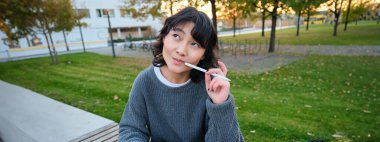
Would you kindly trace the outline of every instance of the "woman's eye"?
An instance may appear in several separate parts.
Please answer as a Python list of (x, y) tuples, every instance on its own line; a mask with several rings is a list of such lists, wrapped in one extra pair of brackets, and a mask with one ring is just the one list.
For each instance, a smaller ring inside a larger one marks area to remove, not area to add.
[(197, 43), (192, 43), (190, 44), (194, 47), (199, 47), (201, 46)]
[(173, 34), (173, 36), (175, 39), (176, 40), (180, 40), (180, 36), (176, 34)]

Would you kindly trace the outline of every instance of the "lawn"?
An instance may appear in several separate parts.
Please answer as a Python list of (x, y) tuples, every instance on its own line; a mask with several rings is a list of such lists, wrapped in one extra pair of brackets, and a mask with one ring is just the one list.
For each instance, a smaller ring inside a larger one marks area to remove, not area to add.
[[(339, 25), (338, 30), (337, 37), (332, 37), (333, 29), (333, 25), (327, 24), (314, 25), (310, 25), (309, 30), (310, 31), (306, 31), (306, 26), (300, 26), (300, 34), (297, 38), (296, 33), (296, 27), (292, 28), (279, 30), (276, 31), (276, 40), (280, 40), (280, 45), (380, 45), (380, 25), (376, 24), (376, 21), (360, 21), (356, 26), (355, 23), (348, 24), (348, 31), (343, 31), (344, 27), (344, 23)], [(220, 40), (230, 42), (230, 41), (234, 42), (237, 40), (249, 40), (253, 41), (256, 40), (260, 40), (264, 42), (270, 38), (270, 32), (265, 32), (265, 36), (263, 39), (261, 36), (261, 32), (257, 33), (247, 34), (242, 34), (238, 36), (234, 37), (230, 36), (226, 37), (221, 37)]]
[[(231, 91), (235, 98), (239, 122), (246, 141), (305, 141), (317, 139), (321, 139), (329, 141), (340, 140), (369, 141), (380, 141), (380, 131), (378, 131), (380, 124), (380, 57), (340, 56), (308, 56), (303, 59), (273, 71), (267, 72), (257, 75), (231, 71), (228, 76), (232, 81)], [(0, 63), (0, 79), (12, 83), (25, 87), (57, 100), (119, 122), (134, 79), (138, 73), (149, 65), (151, 61), (139, 59), (122, 57), (114, 59), (110, 56), (99, 55), (92, 53), (79, 53), (75, 54), (60, 55), (61, 65), (52, 65), (48, 57), (3, 63)], [(63, 63), (71, 60), (71, 64)]]

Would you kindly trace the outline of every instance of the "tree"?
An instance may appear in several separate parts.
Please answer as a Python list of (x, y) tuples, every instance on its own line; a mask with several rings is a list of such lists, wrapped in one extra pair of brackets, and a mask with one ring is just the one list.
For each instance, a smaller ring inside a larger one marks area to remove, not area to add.
[(159, 1), (153, 0), (124, 0), (124, 6), (122, 6), (123, 10), (127, 13), (125, 14), (129, 14), (133, 17), (131, 18), (137, 19), (142, 21), (146, 20), (149, 16), (152, 16), (152, 18), (155, 18), (163, 16), (163, 12), (161, 10), (161, 5), (163, 1), (157, 0)]
[(33, 7), (35, 7), (37, 3), (38, 0), (2, 0), (0, 3), (0, 30), (5, 33), (8, 39), (13, 40), (17, 40), (20, 38), (24, 37), (33, 32), (32, 28), (33, 28), (34, 23), (33, 23), (36, 15), (35, 15)]
[(217, 33), (217, 23), (216, 8), (216, 1), (214, 0), (209, 0), (210, 4), (211, 2), (212, 16), (213, 16), (212, 19), (215, 30)]
[[(72, 10), (72, 6), (70, 1), (68, 0), (59, 0), (61, 1), (56, 1), (60, 4), (59, 11), (61, 11), (56, 14), (58, 20), (57, 23), (57, 27), (53, 30), (56, 32), (62, 31), (63, 33), (65, 43), (67, 51), (69, 51), (69, 49), (66, 38), (66, 32), (70, 32), (76, 24), (76, 22), (74, 10)], [(66, 19), (64, 20), (59, 20), (61, 19)]]
[(305, 5), (307, 18), (306, 19), (307, 23), (306, 24), (306, 30), (308, 31), (309, 28), (310, 16), (316, 13), (316, 9), (319, 7), (321, 7), (319, 6), (327, 1), (328, 0), (306, 0)]
[(347, 31), (348, 18), (350, 13), (350, 11), (352, 0), (348, 0), (348, 4), (346, 13), (346, 17), (344, 31)]
[(244, 9), (245, 5), (242, 4), (237, 2), (238, 1), (232, 1), (232, 0), (225, 4), (225, 7), (221, 7), (220, 11), (220, 15), (217, 17), (220, 17), (222, 19), (232, 19), (233, 27), (233, 37), (235, 37), (236, 29), (236, 21), (238, 17), (238, 16), (245, 17), (245, 14), (243, 14)]
[(247, 5), (248, 9), (246, 10), (251, 11), (259, 11), (263, 14), (261, 14), (262, 26), (262, 32), (261, 36), (264, 37), (265, 35), (264, 28), (265, 30), (265, 21), (268, 16), (270, 16), (270, 15), (266, 13), (271, 10), (269, 10), (271, 6), (269, 2), (271, 0), (249, 0), (251, 1), (247, 1)]
[(356, 0), (352, 2), (352, 6), (351, 6), (349, 15), (347, 17), (348, 12), (344, 12), (343, 16), (346, 17), (345, 23), (347, 21), (349, 23), (355, 21), (357, 25), (357, 22), (361, 17), (365, 12), (366, 14), (369, 5), (369, 1), (367, 0)]
[(331, 0), (327, 2), (327, 4), (329, 7), (329, 11), (333, 13), (334, 15), (334, 27), (333, 36), (337, 36), (337, 32), (339, 21), (340, 16), (342, 11), (343, 4), (343, 0)]
[(87, 23), (81, 21), (81, 19), (89, 15), (85, 14), (87, 13), (83, 13), (75, 12), (74, 18), (75, 26), (77, 26), (79, 28), (81, 40), (84, 54), (86, 51), (84, 40), (82, 31), (82, 27), (86, 27), (88, 26)]
[(302, 14), (306, 14), (307, 16), (307, 20), (306, 18), (307, 24), (306, 29), (307, 31), (309, 27), (309, 23), (311, 14), (314, 14), (316, 9), (317, 8), (323, 3), (327, 1), (325, 0), (296, 0), (294, 1), (288, 1), (287, 4), (289, 6), (296, 12), (297, 18), (297, 29), (296, 36), (300, 35), (299, 34), (299, 28), (301, 16)]
[(307, 0), (306, 1), (300, 0), (296, 0), (294, 1), (290, 1), (287, 3), (289, 7), (290, 6), (296, 13), (297, 17), (297, 25), (296, 36), (299, 36), (299, 28), (300, 24), (301, 14), (303, 14), (306, 9), (306, 4)]
[(74, 25), (73, 23), (75, 23), (74, 16), (72, 9), (72, 7), (70, 1), (66, 0), (46, 0), (42, 1), (38, 1), (39, 4), (34, 8), (37, 16), (36, 17), (36, 22), (34, 26), (36, 30), (44, 34), (52, 61), (53, 64), (57, 64), (59, 63), (58, 58), (58, 54), (55, 48), (52, 36), (51, 37), (52, 32), (59, 32), (63, 30), (64, 29), (72, 29)]
[(261, 9), (259, 8), (263, 8), (262, 10), (269, 14), (269, 16), (271, 16), (272, 25), (271, 26), (270, 42), (268, 52), (274, 52), (275, 50), (276, 29), (276, 28), (278, 13), (278, 9), (280, 9), (283, 11), (289, 10), (286, 4), (287, 2), (287, 0), (252, 0), (248, 2), (252, 5), (251, 6)]

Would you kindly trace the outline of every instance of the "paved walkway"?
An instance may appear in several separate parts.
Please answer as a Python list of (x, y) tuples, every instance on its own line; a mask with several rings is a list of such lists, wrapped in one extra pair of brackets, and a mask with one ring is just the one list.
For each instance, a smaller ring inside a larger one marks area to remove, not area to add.
[(65, 104), (54, 100), (32, 91), (0, 80), (0, 139), (6, 142), (21, 142), (25, 141), (32, 142), (36, 141), (43, 142), (65, 142), (77, 139), (82, 136), (94, 131), (115, 123), (113, 121)]
[[(276, 49), (277, 53), (299, 53), (298, 55), (280, 54), (271, 54), (263, 53), (265, 54), (244, 55), (241, 53), (235, 56), (231, 53), (224, 53), (222, 57), (222, 61), (227, 65), (230, 70), (240, 71), (247, 72), (253, 74), (257, 74), (268, 71), (276, 69), (282, 66), (286, 65), (303, 58), (308, 55), (314, 54), (321, 55), (336, 55), (359, 56), (380, 56), (380, 46), (308, 46), (280, 45), (280, 47)], [(142, 50), (125, 50), (120, 46), (115, 48), (116, 56), (123, 56), (130, 57), (147, 59), (151, 60), (153, 56), (151, 52), (145, 52)], [(103, 48), (99, 48), (90, 50), (90, 52), (107, 55), (112, 55), (112, 50), (108, 47)], [(265, 51), (268, 49), (260, 49), (260, 51)]]

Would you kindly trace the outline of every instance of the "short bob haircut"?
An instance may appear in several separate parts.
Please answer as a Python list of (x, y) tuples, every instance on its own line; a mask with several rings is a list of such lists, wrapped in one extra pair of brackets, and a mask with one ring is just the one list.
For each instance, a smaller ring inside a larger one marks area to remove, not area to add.
[[(192, 7), (188, 7), (183, 9), (174, 15), (166, 19), (164, 25), (159, 34), (157, 38), (157, 42), (154, 45), (153, 49), (153, 53), (154, 57), (152, 62), (154, 66), (159, 67), (166, 65), (165, 61), (162, 55), (163, 47), (164, 45), (163, 40), (165, 37), (172, 29), (181, 24), (189, 22), (194, 22), (194, 27), (191, 32), (191, 36), (201, 45), (201, 47), (206, 49), (204, 55), (204, 59), (199, 62), (197, 66), (207, 69), (217, 67), (216, 61), (218, 57), (217, 51), (218, 51), (217, 39), (217, 35), (215, 29), (212, 24), (211, 21), (205, 13), (199, 11)], [(190, 73), (190, 77), (193, 82), (197, 83), (203, 79), (204, 79), (204, 75), (202, 72), (192, 69)]]

